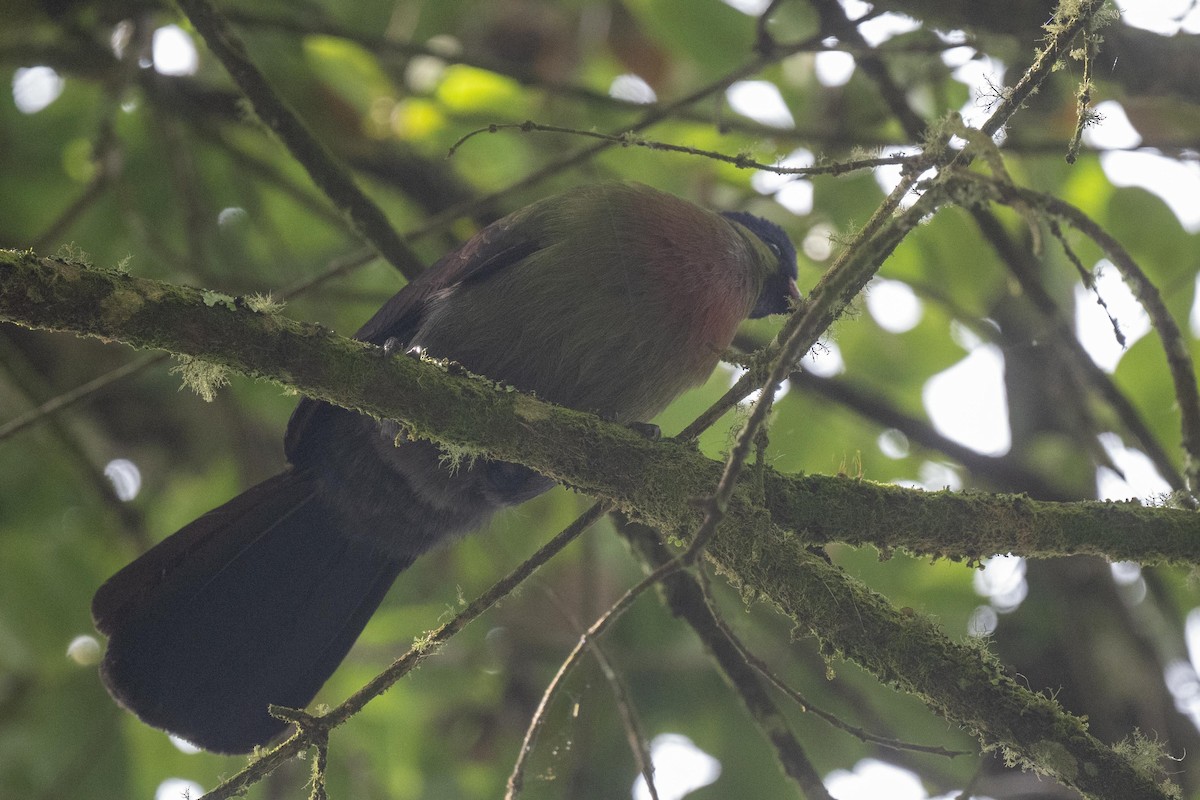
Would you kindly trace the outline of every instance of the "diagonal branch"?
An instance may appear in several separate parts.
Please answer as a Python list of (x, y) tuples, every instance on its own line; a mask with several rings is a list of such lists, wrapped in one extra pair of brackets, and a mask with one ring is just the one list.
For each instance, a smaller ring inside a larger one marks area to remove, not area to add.
[(1200, 490), (1200, 392), (1197, 388), (1196, 372), (1187, 340), (1166, 305), (1161, 293), (1122, 245), (1078, 208), (1054, 196), (1033, 190), (1021, 188), (1004, 181), (990, 180), (976, 174), (963, 172), (961, 178), (986, 187), (993, 198), (1000, 202), (1012, 205), (1023, 204), (1065, 221), (1098, 244), (1121, 273), (1123, 279), (1146, 312), (1163, 346), (1181, 414), (1181, 440), (1187, 459), (1185, 471), (1189, 489), (1194, 493)]
[[(1185, 511), (1106, 503), (1040, 504), (1020, 497), (929, 494), (845, 479), (783, 476), (764, 468), (762, 504), (743, 486), (733, 492), (724, 521), (705, 552), (733, 582), (752, 588), (820, 639), (826, 650), (852, 659), (888, 683), (918, 696), (938, 713), (974, 732), (989, 747), (1000, 747), (1022, 763), (1096, 797), (1166, 798), (1155, 782), (1086, 732), (1085, 722), (1064, 712), (1055, 701), (1024, 688), (983, 650), (951, 641), (929, 618), (901, 611), (808, 550), (814, 542), (880, 536), (903, 524), (918, 532), (936, 525), (943, 511), (951, 512), (958, 537), (969, 542), (957, 555), (989, 554), (997, 549), (970, 537), (980, 530), (1009, 535), (1024, 549), (1041, 534), (1083, 530), (1102, 538), (1121, 530), (1130, 541), (1112, 543), (1113, 552), (1144, 542), (1160, 558), (1200, 560), (1200, 517)], [(447, 370), (444, 365), (387, 357), (377, 348), (272, 314), (254, 312), (234, 298), (11, 251), (0, 251), (0, 319), (176, 352), (297, 388), (313, 396), (381, 417), (403, 420), (408, 433), (529, 465), (589, 493), (612, 499), (622, 510), (682, 538), (699, 526), (701, 513), (691, 500), (710, 493), (723, 467), (679, 442), (650, 442), (627, 429)], [(947, 548), (950, 531), (946, 539), (917, 545)], [(1164, 554), (1163, 542), (1180, 550)]]
[(607, 512), (607, 504), (596, 503), (503, 578), (465, 607), (450, 620), (417, 640), (409, 651), (340, 704), (318, 717), (306, 716), (311, 723), (298, 729), (297, 733), (218, 785), (204, 795), (205, 800), (219, 800), (244, 794), (247, 787), (261, 780), (284, 763), (294, 758), (314, 742), (314, 737), (345, 722), (374, 698), (381, 694), (410, 672), (448, 640), (506, 596)]
[[(748, 662), (732, 640), (724, 634), (719, 621), (705, 602), (704, 593), (699, 579), (681, 570), (663, 578), (659, 588), (665, 602), (673, 615), (685, 620), (693, 629), (729, 684), (734, 688), (755, 723), (775, 750), (780, 767), (802, 790), (805, 796), (814, 800), (831, 800), (820, 778), (819, 773), (791, 731), (786, 718)], [(660, 541), (656, 532), (643, 526), (625, 524), (619, 526), (619, 531), (635, 549), (648, 572), (670, 562), (674, 556)]]
[(358, 187), (348, 173), (271, 86), (267, 79), (248, 56), (244, 44), (209, 0), (180, 0), (180, 6), (253, 106), (258, 117), (279, 136), (296, 160), (305, 167), (313, 181), (348, 217), (359, 234), (386, 259), (410, 280), (423, 271), (423, 264), (390, 224), (382, 210)]

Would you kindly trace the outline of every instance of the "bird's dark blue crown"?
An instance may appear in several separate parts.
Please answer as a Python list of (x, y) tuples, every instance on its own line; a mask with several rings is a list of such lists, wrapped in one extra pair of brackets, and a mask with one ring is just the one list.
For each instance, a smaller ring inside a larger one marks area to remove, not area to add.
[(759, 237), (778, 258), (778, 270), (766, 283), (750, 316), (756, 318), (789, 311), (791, 302), (796, 296), (792, 287), (797, 276), (797, 255), (793, 244), (783, 229), (777, 224), (766, 219), (746, 212), (736, 211), (725, 211), (721, 215), (742, 225)]

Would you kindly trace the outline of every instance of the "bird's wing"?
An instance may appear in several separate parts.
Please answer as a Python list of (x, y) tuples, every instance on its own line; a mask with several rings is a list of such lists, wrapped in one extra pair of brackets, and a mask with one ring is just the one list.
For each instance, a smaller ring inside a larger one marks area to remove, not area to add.
[(461, 284), (482, 281), (516, 263), (539, 249), (540, 245), (518, 218), (508, 217), (487, 227), (458, 248), (442, 258), (394, 296), (355, 334), (355, 338), (380, 345), (392, 337), (406, 344), (420, 325), (426, 305), (431, 296)]
[[(419, 328), (430, 299), (458, 285), (482, 281), (527, 257), (542, 246), (532, 230), (538, 226), (530, 224), (531, 208), (526, 208), (489, 225), (458, 248), (446, 255), (387, 301), (373, 317), (356, 332), (354, 338), (381, 346), (391, 338), (406, 346)], [(335, 412), (335, 407), (321, 401), (303, 398), (291, 416), (285, 438), (285, 452), (290, 462), (294, 463), (308, 431), (315, 425), (324, 425), (328, 414)]]

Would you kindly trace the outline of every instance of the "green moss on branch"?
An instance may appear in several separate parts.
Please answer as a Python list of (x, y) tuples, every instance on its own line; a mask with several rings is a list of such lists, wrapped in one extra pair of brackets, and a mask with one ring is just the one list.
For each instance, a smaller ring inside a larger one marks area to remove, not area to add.
[[(851, 658), (883, 681), (922, 698), (933, 710), (976, 734), (987, 747), (1003, 749), (1011, 758), (1098, 798), (1167, 798), (1155, 781), (1087, 733), (1085, 724), (1046, 697), (1021, 687), (982, 649), (952, 641), (928, 617), (903, 612), (810, 552), (811, 544), (839, 540), (966, 558), (1007, 550), (1031, 555), (1083, 551), (1146, 561), (1200, 561), (1200, 517), (1189, 512), (1132, 505), (1036, 503), (1023, 497), (925, 493), (842, 478), (784, 476), (766, 471), (761, 494), (739, 485), (708, 554), (732, 580), (770, 602), (820, 639), (827, 653)], [(29, 327), (65, 331), (206, 360), (227, 369), (292, 387), (312, 396), (380, 417), (402, 419), (411, 434), (526, 464), (589, 493), (611, 498), (632, 516), (686, 539), (701, 516), (693, 501), (712, 492), (723, 467), (693, 449), (674, 442), (651, 442), (624, 428), (417, 359), (384, 357), (382, 350), (276, 314), (256, 312), (241, 298), (209, 303), (215, 294), (22, 252), (0, 251), (0, 319)]]

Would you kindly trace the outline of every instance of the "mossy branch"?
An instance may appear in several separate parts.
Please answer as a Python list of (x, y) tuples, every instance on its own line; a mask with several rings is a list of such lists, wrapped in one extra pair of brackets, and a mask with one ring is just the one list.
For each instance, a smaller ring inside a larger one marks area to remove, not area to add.
[[(734, 582), (772, 603), (820, 639), (826, 652), (851, 658), (885, 682), (920, 696), (930, 707), (1026, 765), (1096, 797), (1167, 797), (1154, 781), (1086, 732), (1086, 725), (1047, 698), (1018, 685), (984, 650), (952, 642), (930, 619), (900, 611), (808, 550), (811, 544), (836, 540), (894, 546), (954, 557), (972, 557), (1010, 549), (1028, 554), (1086, 551), (1145, 561), (1200, 562), (1200, 517), (1181, 510), (1106, 503), (1042, 504), (1020, 497), (929, 494), (842, 478), (785, 476), (767, 472), (764, 504), (739, 487), (707, 553)], [(692, 501), (708, 494), (719, 479), (722, 465), (679, 443), (649, 441), (622, 427), (419, 360), (385, 357), (381, 349), (273, 314), (253, 311), (243, 300), (24, 252), (0, 251), (0, 319), (30, 327), (59, 330), (203, 359), (233, 371), (278, 382), (315, 397), (377, 416), (404, 420), (408, 434), (527, 464), (578, 489), (610, 499), (633, 517), (683, 537), (698, 526), (702, 512)]]
[[(444, 365), (407, 358), (386, 359), (381, 349), (275, 313), (256, 313), (243, 299), (23, 252), (0, 251), (0, 318), (27, 327), (64, 331), (169, 352), (256, 378), (266, 379), (324, 400), (382, 418), (402, 419), (408, 435), (437, 441), (456, 449), (525, 463), (577, 489), (613, 500), (623, 509), (657, 527), (686, 536), (703, 515), (692, 501), (711, 492), (720, 476), (721, 464), (672, 441), (653, 443), (623, 427), (446, 369)], [(1007, 552), (1039, 558), (1084, 553), (1143, 563), (1200, 564), (1200, 516), (1186, 510), (1109, 502), (1053, 503), (1010, 495), (928, 492), (840, 477), (782, 475), (767, 469), (763, 502), (735, 491), (730, 508), (734, 527), (756, 532), (761, 522), (796, 534), (809, 544), (842, 542), (960, 560)]]

